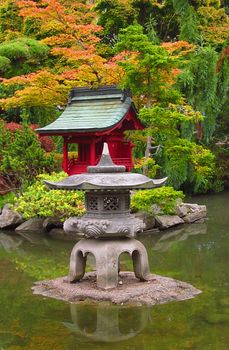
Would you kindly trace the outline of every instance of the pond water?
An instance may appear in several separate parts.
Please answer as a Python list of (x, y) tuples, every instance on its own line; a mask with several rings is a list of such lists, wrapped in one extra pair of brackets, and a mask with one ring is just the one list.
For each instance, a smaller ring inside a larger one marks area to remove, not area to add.
[[(16, 235), (0, 232), (0, 350), (18, 350), (22, 349), (37, 350), (53, 349), (58, 350), (67, 349), (71, 350), (75, 349), (146, 350), (182, 350), (186, 349), (199, 350), (225, 350), (229, 348), (229, 265), (228, 261), (229, 249), (229, 192), (220, 194), (195, 198), (191, 201), (207, 205), (209, 219), (206, 223), (183, 226), (158, 234), (144, 236), (142, 239), (148, 250), (151, 272), (176, 278), (190, 283), (204, 292), (193, 299), (150, 307), (139, 307), (113, 306), (106, 304), (93, 305), (86, 303), (76, 305), (56, 300), (33, 295), (31, 291), (31, 287), (34, 281), (63, 275), (67, 274), (69, 255), (74, 242), (52, 240), (33, 234), (23, 237)], [(123, 257), (122, 267), (130, 267), (130, 261)]]

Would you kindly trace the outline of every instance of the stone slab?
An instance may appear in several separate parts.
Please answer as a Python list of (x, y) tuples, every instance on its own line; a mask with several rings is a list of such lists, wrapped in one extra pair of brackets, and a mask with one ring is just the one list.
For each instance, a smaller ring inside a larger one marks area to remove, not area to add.
[(16, 232), (23, 231), (29, 231), (36, 232), (34, 231), (43, 232), (45, 231), (43, 225), (44, 219), (42, 218), (31, 218), (23, 223), (15, 229)]
[(96, 273), (94, 272), (86, 273), (84, 278), (80, 281), (75, 283), (70, 283), (66, 281), (66, 277), (62, 277), (51, 280), (47, 280), (36, 282), (32, 289), (34, 294), (40, 295), (66, 301), (71, 302), (78, 302), (87, 300), (100, 302), (103, 301), (108, 301), (115, 304), (126, 304), (149, 305), (149, 306), (166, 303), (174, 301), (178, 301), (190, 299), (202, 292), (195, 288), (190, 284), (176, 280), (172, 278), (151, 274), (150, 276), (150, 280), (146, 282), (142, 282), (136, 279), (133, 272), (121, 272), (119, 276), (119, 283), (118, 287), (108, 290), (101, 290), (96, 287)]
[(177, 215), (157, 215), (155, 218), (156, 222), (161, 230), (169, 228), (176, 225), (183, 224), (184, 222), (184, 220)]

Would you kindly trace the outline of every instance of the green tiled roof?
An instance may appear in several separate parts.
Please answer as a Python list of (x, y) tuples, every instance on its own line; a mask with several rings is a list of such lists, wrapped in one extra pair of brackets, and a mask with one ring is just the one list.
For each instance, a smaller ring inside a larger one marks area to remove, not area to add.
[(70, 102), (69, 104), (59, 118), (52, 123), (44, 127), (36, 130), (39, 134), (51, 133), (60, 133), (94, 131), (106, 130), (116, 125), (125, 115), (132, 105), (134, 107), (131, 97), (123, 91), (116, 88), (111, 87), (109, 88), (102, 88), (95, 90), (91, 90), (83, 88), (75, 89), (71, 92)]

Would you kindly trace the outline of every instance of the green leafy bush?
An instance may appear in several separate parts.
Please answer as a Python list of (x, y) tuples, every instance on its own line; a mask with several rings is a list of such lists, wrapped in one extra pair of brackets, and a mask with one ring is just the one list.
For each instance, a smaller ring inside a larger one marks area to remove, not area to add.
[(71, 216), (80, 216), (85, 212), (84, 203), (84, 193), (81, 191), (50, 190), (49, 190), (43, 181), (45, 180), (54, 181), (59, 181), (66, 177), (66, 173), (62, 172), (61, 173), (41, 174), (37, 176), (37, 181), (26, 189), (22, 195), (18, 198), (15, 197), (14, 209), (20, 213), (21, 213), (24, 219), (28, 219), (34, 217), (44, 217), (53, 216), (57, 217), (62, 220), (63, 220)]
[[(66, 173), (62, 172), (58, 173), (53, 173), (50, 175), (45, 173), (37, 176), (37, 180), (33, 185), (29, 186), (19, 198), (14, 197), (14, 209), (20, 213), (21, 213), (24, 219), (28, 219), (34, 217), (42, 217), (53, 216), (57, 217), (63, 221), (71, 216), (80, 216), (85, 213), (84, 200), (84, 193), (80, 191), (50, 190), (48, 188), (43, 181), (46, 180), (55, 182), (61, 180), (66, 177)], [(138, 191), (131, 197), (131, 208), (133, 212), (142, 211), (152, 212), (151, 208), (153, 204), (157, 204), (165, 214), (173, 214), (174, 212), (175, 206), (178, 200), (183, 200), (184, 196), (183, 192), (179, 191), (175, 191), (172, 187), (163, 187), (155, 189)]]
[(184, 199), (184, 195), (182, 191), (177, 191), (170, 187), (165, 186), (159, 188), (148, 190), (142, 190), (137, 192), (132, 196), (131, 201), (131, 209), (135, 212), (140, 211), (144, 211), (153, 213), (152, 206), (155, 204), (159, 206), (163, 214), (174, 214), (176, 205), (178, 201)]
[(9, 203), (13, 203), (15, 199), (15, 194), (12, 192), (10, 192), (4, 195), (0, 195), (0, 209), (2, 209), (3, 208), (5, 204)]
[(48, 46), (39, 42), (39, 41), (33, 39), (27, 38), (19, 38), (21, 39), (14, 40), (0, 44), (0, 55), (6, 57), (12, 61), (18, 60), (20, 59), (37, 58), (41, 58), (46, 56), (49, 50)]
[(11, 62), (10, 61), (7, 57), (1, 56), (0, 57), (0, 72), (4, 72), (7, 71), (10, 67)]
[(53, 154), (47, 155), (46, 153), (41, 147), (40, 143), (36, 135), (30, 127), (26, 125), (12, 133), (7, 129), (5, 123), (0, 121), (0, 147), (1, 151), (0, 156), (0, 174), (7, 182), (12, 190), (21, 190), (21, 188), (33, 182), (35, 177), (40, 173), (53, 171), (54, 164)]

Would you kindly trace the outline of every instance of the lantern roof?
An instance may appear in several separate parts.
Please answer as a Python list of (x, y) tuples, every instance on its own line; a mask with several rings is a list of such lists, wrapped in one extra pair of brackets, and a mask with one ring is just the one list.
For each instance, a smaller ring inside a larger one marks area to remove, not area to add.
[(93, 132), (106, 130), (112, 128), (122, 120), (131, 108), (135, 117), (136, 115), (136, 110), (129, 91), (119, 89), (114, 86), (108, 86), (95, 89), (83, 88), (76, 88), (71, 91), (68, 105), (60, 117), (50, 124), (36, 130), (40, 134), (65, 134), (73, 132), (81, 133), (84, 132)]
[(58, 182), (53, 182), (45, 181), (47, 186), (52, 189), (77, 190), (111, 190), (128, 189), (126, 190), (135, 189), (149, 189), (162, 186), (166, 181), (167, 178), (157, 179), (151, 179), (141, 174), (131, 173), (125, 172), (125, 166), (119, 166), (114, 164), (110, 156), (107, 144), (105, 142), (104, 145), (103, 152), (99, 163), (95, 166), (88, 166), (87, 173), (76, 175), (70, 176)]

